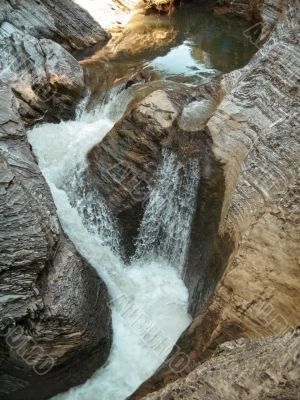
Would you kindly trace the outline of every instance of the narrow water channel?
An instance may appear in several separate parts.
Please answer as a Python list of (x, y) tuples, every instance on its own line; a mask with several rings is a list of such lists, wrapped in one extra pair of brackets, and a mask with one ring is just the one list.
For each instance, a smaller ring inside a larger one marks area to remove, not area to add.
[[(105, 100), (87, 111), (84, 104), (79, 107), (76, 120), (39, 126), (29, 132), (29, 140), (38, 159), (39, 165), (50, 187), (63, 228), (83, 257), (87, 259), (107, 285), (111, 298), (113, 325), (113, 346), (107, 364), (99, 370), (84, 384), (56, 397), (57, 400), (124, 400), (163, 363), (179, 336), (192, 320), (187, 312), (188, 304), (188, 292), (181, 278), (181, 271), (189, 238), (190, 228), (198, 186), (201, 182), (201, 171), (192, 163), (184, 165), (171, 153), (165, 152), (156, 184), (151, 193), (141, 226), (136, 253), (130, 265), (124, 264), (119, 253), (119, 233), (104, 201), (84, 190), (82, 174), (86, 167), (86, 154), (96, 143), (100, 142), (122, 115), (132, 97), (132, 89), (123, 90), (113, 84), (107, 90)], [(168, 79), (184, 81), (190, 84), (199, 84), (218, 74), (229, 71), (246, 63), (254, 51), (250, 43), (243, 38), (244, 25), (237, 20), (227, 20), (190, 8), (183, 8), (171, 16), (136, 16), (128, 27), (132, 34), (161, 36), (161, 40), (146, 48), (117, 52), (115, 56), (102, 58), (100, 54), (83, 63), (87, 72), (89, 89), (97, 93), (97, 83), (102, 79), (105, 70), (114, 76), (112, 83), (139, 70), (149, 71), (153, 74), (151, 79)]]

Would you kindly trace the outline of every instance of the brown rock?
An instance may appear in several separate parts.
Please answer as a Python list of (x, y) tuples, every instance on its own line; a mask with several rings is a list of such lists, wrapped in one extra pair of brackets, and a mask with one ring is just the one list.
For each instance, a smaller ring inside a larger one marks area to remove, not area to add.
[[(281, 16), (269, 38), (248, 65), (244, 68), (226, 75), (221, 82), (224, 97), (206, 126), (212, 138), (214, 155), (224, 168), (224, 196), (217, 229), (221, 237), (229, 237), (234, 244), (224, 276), (204, 310), (197, 316), (176, 345), (191, 358), (192, 362), (182, 374), (186, 374), (201, 362), (211, 356), (219, 344), (228, 340), (271, 335), (299, 325), (299, 262), (299, 187), (297, 162), (299, 151), (299, 108), (298, 73), (300, 65), (297, 15), (297, 3), (293, 1), (282, 5)], [(132, 398), (137, 399), (149, 392), (163, 387), (166, 383), (177, 379), (179, 375), (171, 371), (168, 366), (163, 366), (150, 381), (144, 384)], [(202, 299), (205, 287), (200, 279), (195, 291)], [(246, 392), (239, 398), (261, 398), (255, 395), (249, 397)], [(286, 398), (280, 391), (277, 396), (264, 398)], [(194, 243), (194, 247), (203, 245), (203, 239)], [(221, 377), (220, 385), (225, 383), (225, 377)], [(264, 7), (271, 6), (271, 2), (266, 2)], [(279, 15), (270, 11), (267, 15)], [(272, 6), (277, 10), (277, 1)], [(197, 270), (203, 269), (200, 262)], [(217, 253), (211, 253), (212, 259)], [(299, 372), (297, 378), (300, 383)]]
[(144, 397), (145, 400), (197, 400), (201, 399), (210, 400), (238, 400), (242, 399), (277, 400), (298, 400), (300, 391), (300, 365), (298, 360), (300, 345), (299, 331), (294, 331), (281, 336), (273, 336), (256, 340), (246, 341), (241, 339), (235, 342), (228, 342), (219, 347), (215, 356), (198, 367), (187, 377), (169, 385), (154, 394)]
[[(192, 90), (184, 85), (158, 82), (135, 87), (135, 100), (130, 103), (124, 116), (106, 136), (103, 141), (94, 147), (88, 154), (89, 168), (92, 181), (105, 198), (113, 214), (118, 220), (125, 239), (125, 252), (128, 257), (134, 253), (134, 244), (144, 208), (155, 179), (156, 173), (160, 163), (164, 146), (173, 149), (181, 157), (187, 157), (199, 155), (199, 162), (204, 164), (210, 157), (209, 150), (209, 139), (205, 133), (200, 136), (199, 131), (187, 134), (178, 125), (178, 119), (185, 106), (196, 100), (207, 101), (212, 98), (212, 93), (218, 85), (218, 79), (215, 84), (199, 89)], [(211, 174), (210, 168), (205, 168), (203, 176)], [(179, 122), (184, 126), (186, 117), (182, 117)], [(204, 113), (204, 120), (207, 121), (208, 115)], [(213, 109), (213, 102), (210, 109), (211, 113)]]

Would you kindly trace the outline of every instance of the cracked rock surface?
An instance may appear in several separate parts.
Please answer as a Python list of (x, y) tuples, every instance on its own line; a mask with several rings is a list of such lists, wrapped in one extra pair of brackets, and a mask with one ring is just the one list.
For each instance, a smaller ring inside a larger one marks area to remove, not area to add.
[(0, 247), (0, 319), (1, 325), (0, 348), (0, 398), (11, 399), (44, 399), (73, 385), (81, 383), (98, 367), (107, 359), (111, 343), (111, 323), (106, 289), (94, 270), (80, 257), (73, 245), (64, 235), (59, 224), (52, 198), (46, 183), (31, 154), (23, 125), (18, 114), (16, 101), (10, 88), (4, 84), (0, 84)]
[[(208, 359), (211, 366), (219, 367), (215, 352), (219, 345), (225, 342), (241, 338), (249, 339), (266, 337), (262, 341), (274, 341), (271, 336), (299, 326), (300, 283), (299, 222), (299, 99), (299, 5), (297, 1), (282, 2), (268, 0), (259, 3), (256, 13), (260, 13), (260, 21), (267, 21), (263, 31), (262, 47), (244, 68), (225, 75), (221, 82), (220, 103), (206, 125), (213, 142), (213, 153), (223, 166), (224, 176), (224, 195), (218, 228), (219, 234), (224, 238), (229, 235), (234, 245), (224, 274), (213, 294), (208, 297), (208, 302), (179, 340), (177, 346), (189, 356), (190, 362), (182, 374), (176, 374), (166, 365), (162, 366), (149, 381), (142, 385), (131, 398), (139, 399), (151, 392), (156, 392), (149, 399), (190, 399), (195, 398), (220, 399), (296, 399), (300, 391), (300, 377), (299, 364), (292, 364), (288, 379), (281, 381), (285, 355), (279, 348), (282, 339), (278, 339), (276, 348), (260, 348), (267, 352), (272, 378), (265, 378), (263, 384), (256, 370), (264, 369), (264, 364), (260, 365), (260, 359), (252, 366), (237, 359), (230, 369), (235, 370), (246, 368), (249, 374), (244, 390), (233, 386), (231, 372), (226, 369), (218, 375), (210, 392), (205, 392), (201, 385), (202, 373), (205, 380), (205, 364), (200, 365)], [(196, 304), (206, 297), (204, 280), (198, 280), (194, 289), (192, 303)], [(203, 269), (203, 264), (194, 257), (194, 269), (200, 273)], [(159, 392), (166, 384), (188, 374), (187, 380), (176, 382)], [(268, 389), (267, 393), (252, 390), (261, 384)], [(248, 10), (255, 2), (247, 1), (235, 5), (247, 4)], [(192, 396), (188, 385), (195, 386), (195, 392)], [(221, 387), (226, 388), (223, 398), (220, 391)], [(234, 12), (234, 4), (229, 2), (231, 6), (230, 12)], [(192, 283), (194, 279), (192, 275), (186, 278)], [(299, 344), (297, 340), (295, 347), (299, 354)], [(195, 367), (198, 372), (193, 375)]]
[(12, 1), (1, 1), (0, 9), (0, 239), (0, 399), (13, 400), (43, 400), (83, 382), (106, 361), (110, 350), (112, 337), (110, 312), (106, 287), (91, 267), (78, 253), (74, 246), (62, 231), (50, 191), (32, 154), (27, 140), (25, 127), (30, 126), (39, 121), (56, 121), (73, 116), (76, 105), (84, 93), (83, 69), (69, 51), (83, 50), (96, 44), (103, 46), (109, 37), (91, 17), (71, 1)]
[(4, 0), (0, 6), (0, 50), (1, 54), (0, 67), (0, 79), (11, 86), (19, 101), (19, 110), (24, 122), (29, 125), (41, 120), (46, 121), (57, 122), (62, 119), (69, 119), (74, 117), (74, 108), (84, 94), (85, 89), (83, 71), (79, 63), (71, 54), (88, 48), (103, 47), (110, 37), (86, 11), (82, 9), (70, 0), (59, 1), (55, 0), (34, 1), (12, 1)]

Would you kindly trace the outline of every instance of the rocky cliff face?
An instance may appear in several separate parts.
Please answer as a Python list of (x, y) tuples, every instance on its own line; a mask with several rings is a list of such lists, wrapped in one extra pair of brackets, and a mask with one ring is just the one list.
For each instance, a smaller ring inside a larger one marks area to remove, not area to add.
[[(262, 6), (261, 20), (268, 23), (259, 22), (264, 35), (264, 45), (246, 67), (224, 76), (221, 85), (222, 101), (206, 125), (213, 140), (213, 153), (223, 166), (225, 184), (223, 201), (218, 230), (220, 237), (230, 237), (234, 245), (225, 274), (204, 310), (195, 318), (191, 326), (182, 336), (177, 345), (188, 357), (190, 361), (183, 374), (187, 373), (213, 354), (219, 344), (232, 339), (271, 335), (299, 325), (299, 316), (297, 312), (300, 303), (299, 290), (300, 273), (299, 264), (299, 206), (298, 202), (299, 190), (297, 159), (299, 152), (298, 128), (299, 124), (299, 64), (298, 3), (293, 1), (284, 3), (266, 1)], [(138, 399), (150, 391), (154, 391), (179, 377), (166, 365), (131, 398)], [(285, 392), (280, 390), (280, 382), (276, 381), (273, 392), (260, 397), (244, 385), (245, 392), (229, 392), (228, 398), (285, 398)], [(199, 287), (194, 290), (192, 304), (203, 304), (203, 282), (199, 281)], [(295, 393), (299, 393), (300, 376), (298, 366), (294, 364), (293, 371), (297, 383), (295, 391), (291, 391), (287, 398), (297, 398)], [(190, 399), (186, 380), (183, 389), (178, 383), (178, 398)], [(194, 274), (201, 272), (204, 264), (194, 262)], [(204, 395), (198, 385), (194, 395), (197, 399)], [(226, 377), (220, 374), (220, 385), (225, 385)], [(259, 384), (259, 379), (252, 375), (253, 385)], [(150, 398), (166, 398), (159, 393)], [(218, 390), (211, 394), (219, 399)], [(172, 391), (165, 391), (170, 397)], [(203, 378), (199, 374), (198, 383)]]
[(0, 89), (1, 96), (0, 113), (1, 204), (0, 209), (1, 230), (0, 235), (1, 250), (0, 311), (1, 332), (0, 343), (0, 394), (3, 399), (20, 399), (29, 398), (41, 400), (85, 380), (95, 368), (103, 363), (108, 355), (111, 339), (110, 314), (107, 304), (107, 295), (106, 288), (88, 264), (79, 256), (74, 247), (64, 235), (60, 227), (50, 192), (31, 154), (23, 125), (18, 114), (16, 101), (10, 88), (2, 83)]
[(56, 120), (70, 117), (78, 100), (82, 94), (84, 85), (82, 69), (78, 63), (56, 40), (69, 50), (81, 50), (96, 43), (102, 44), (108, 39), (103, 30), (85, 13), (68, 1), (61, 2), (51, 1), (5, 1), (0, 4), (0, 48), (1, 52), (0, 71), (0, 247), (0, 398), (10, 400), (25, 399), (42, 400), (86, 380), (94, 370), (104, 363), (110, 350), (111, 340), (111, 319), (106, 288), (92, 268), (81, 257), (61, 229), (50, 192), (32, 155), (27, 141), (24, 121), (28, 126), (39, 120)]

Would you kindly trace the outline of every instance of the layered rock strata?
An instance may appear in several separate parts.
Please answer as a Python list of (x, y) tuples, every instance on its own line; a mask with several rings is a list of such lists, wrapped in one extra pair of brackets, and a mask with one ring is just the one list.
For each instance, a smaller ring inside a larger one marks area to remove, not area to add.
[[(275, 334), (299, 325), (299, 315), (297, 311), (300, 303), (299, 288), (300, 275), (299, 262), (299, 173), (298, 166), (299, 142), (299, 31), (298, 23), (299, 11), (297, 2), (279, 3), (266, 1), (261, 10), (268, 10), (268, 18), (263, 12), (261, 20), (269, 19), (269, 23), (262, 28), (275, 27), (264, 40), (264, 44), (247, 66), (224, 77), (221, 83), (223, 100), (206, 125), (213, 142), (213, 153), (223, 166), (225, 182), (224, 195), (218, 230), (221, 237), (227, 235), (233, 240), (234, 250), (230, 256), (225, 274), (207, 305), (180, 339), (176, 346), (189, 357), (190, 363), (182, 373), (186, 374), (206, 359), (212, 357), (218, 345), (226, 341), (243, 337), (248, 338)], [(150, 391), (154, 391), (179, 377), (165, 364), (151, 380), (142, 386), (132, 398), (137, 399)], [(197, 305), (203, 296), (203, 282), (199, 281), (200, 285), (194, 292), (192, 303)], [(285, 398), (280, 389), (280, 382), (275, 380), (274, 390), (281, 394), (263, 398)], [(240, 398), (256, 399), (257, 395), (245, 390)], [(193, 259), (189, 262), (194, 263), (194, 273), (201, 272), (202, 266)], [(299, 386), (300, 378), (299, 371), (295, 365), (292, 371)], [(222, 381), (225, 385), (225, 377), (220, 377)], [(271, 15), (278, 19), (272, 20)], [(275, 12), (270, 12), (271, 6)]]
[(202, 399), (211, 400), (238, 400), (242, 399), (279, 400), (287, 399), (292, 400), (298, 400), (300, 387), (299, 377), (300, 373), (300, 365), (298, 360), (300, 345), (299, 331), (293, 331), (281, 336), (273, 336), (249, 341), (242, 339), (235, 342), (228, 342), (219, 347), (214, 358), (200, 365), (191, 373), (187, 377), (169, 385), (156, 393), (146, 396), (144, 400), (177, 400), (181, 399), (196, 400)]
[(68, 51), (83, 50), (96, 44), (103, 45), (109, 37), (89, 15), (70, 1), (46, 1), (3, 1), (0, 6), (0, 208), (0, 399), (9, 400), (27, 399), (42, 400), (83, 382), (107, 359), (111, 344), (111, 318), (106, 287), (91, 267), (78, 253), (61, 229), (49, 189), (36, 163), (27, 140), (24, 122), (27, 126), (39, 121), (55, 121), (73, 116), (76, 104), (83, 94), (84, 86), (83, 72), (79, 64)]
[(74, 117), (74, 107), (83, 96), (85, 88), (83, 72), (79, 64), (68, 51), (75, 53), (96, 46), (100, 48), (107, 42), (110, 36), (98, 25), (88, 13), (80, 8), (70, 0), (62, 1), (31, 1), (3, 1), (0, 8), (0, 49), (1, 53), (0, 70), (0, 79), (11, 86), (19, 101), (19, 109), (24, 121), (29, 124), (42, 120), (57, 122), (63, 118), (67, 119)]
[[(123, 117), (106, 136), (103, 141), (94, 147), (88, 154), (89, 168), (89, 178), (105, 199), (111, 211), (118, 221), (124, 238), (125, 253), (127, 257), (134, 254), (134, 244), (145, 206), (152, 188), (162, 157), (162, 149), (167, 148), (172, 149), (182, 160), (197, 156), (202, 169), (202, 178), (208, 181), (217, 167), (210, 152), (210, 141), (205, 132), (199, 133), (216, 106), (215, 95), (219, 83), (217, 79), (209, 85), (192, 89), (186, 86), (170, 82), (156, 82), (138, 85), (132, 88), (134, 99), (129, 105)], [(191, 104), (204, 111), (195, 124), (194, 120), (190, 122)]]

